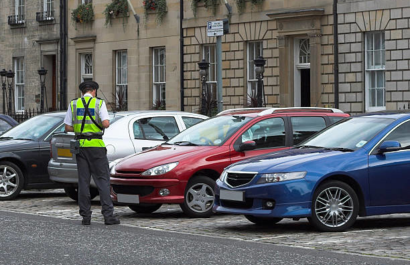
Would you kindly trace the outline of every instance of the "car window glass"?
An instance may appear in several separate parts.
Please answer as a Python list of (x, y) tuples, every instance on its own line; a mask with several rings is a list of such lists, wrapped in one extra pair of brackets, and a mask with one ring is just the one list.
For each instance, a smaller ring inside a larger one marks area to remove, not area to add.
[[(150, 118), (144, 118), (136, 122), (139, 123), (139, 130), (138, 126), (133, 126), (134, 130), (134, 136), (140, 136), (137, 138), (140, 138), (142, 132), (145, 137), (145, 139), (150, 140), (166, 140), (170, 139), (174, 136), (179, 133), (179, 129), (177, 125), (176, 121), (174, 117), (152, 117)], [(141, 132), (139, 131), (140, 128)]]
[(291, 122), (293, 130), (293, 144), (295, 145), (306, 139), (318, 131), (319, 131), (326, 127), (326, 125), (325, 121), (323, 117), (291, 117)]
[(10, 128), (11, 128), (11, 125), (9, 124), (5, 121), (1, 119), (0, 120), (0, 134), (4, 132)]
[(186, 127), (187, 128), (188, 128), (202, 121), (203, 121), (203, 119), (197, 118), (192, 117), (182, 116), (182, 119)]
[(330, 122), (330, 124), (336, 123), (337, 122), (343, 119), (344, 118), (346, 117), (340, 117), (332, 116), (327, 117), (329, 118)]
[(168, 142), (170, 144), (189, 144), (203, 146), (221, 145), (235, 133), (239, 129), (252, 119), (248, 117), (240, 116), (222, 115), (224, 116), (218, 116), (213, 118), (207, 119), (185, 130)]
[(17, 139), (19, 138), (37, 140), (43, 136), (52, 129), (61, 124), (63, 120), (63, 116), (45, 115), (40, 115), (32, 118), (12, 128), (2, 135), (2, 137), (11, 137)]
[(53, 134), (57, 133), (61, 133), (65, 132), (65, 125), (64, 123), (62, 124), (54, 130), (52, 134), (45, 139), (43, 140), (45, 141), (49, 141)]
[(395, 129), (386, 137), (384, 141), (398, 141), (401, 145), (402, 147), (406, 147), (410, 145), (410, 123), (409, 121), (401, 125)]
[(340, 122), (329, 127), (320, 133), (305, 141), (301, 145), (322, 147), (327, 148), (345, 148), (355, 150), (363, 147), (379, 132), (394, 121), (394, 119), (385, 118), (361, 117), (355, 118), (347, 118), (340, 121)]
[(285, 127), (284, 120), (280, 118), (270, 118), (272, 119), (267, 119), (259, 122), (255, 124), (244, 133), (242, 134), (241, 138), (242, 142), (248, 141), (250, 140), (255, 141), (257, 150), (259, 148), (277, 147), (285, 145)]

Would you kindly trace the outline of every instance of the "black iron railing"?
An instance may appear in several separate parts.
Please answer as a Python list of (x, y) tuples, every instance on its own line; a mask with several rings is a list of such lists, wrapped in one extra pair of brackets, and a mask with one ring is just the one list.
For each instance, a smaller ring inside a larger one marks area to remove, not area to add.
[(36, 21), (40, 22), (44, 22), (53, 21), (54, 19), (54, 11), (45, 11), (43, 12), (37, 12), (36, 15)]
[(10, 112), (6, 114), (8, 115), (18, 122), (20, 123), (25, 121), (33, 117), (47, 112), (42, 112), (41, 110), (32, 108), (34, 109), (29, 109), (19, 112)]
[(14, 15), (12, 16), (8, 16), (8, 24), (12, 26), (19, 25), (24, 25), (25, 23), (25, 16), (23, 15)]

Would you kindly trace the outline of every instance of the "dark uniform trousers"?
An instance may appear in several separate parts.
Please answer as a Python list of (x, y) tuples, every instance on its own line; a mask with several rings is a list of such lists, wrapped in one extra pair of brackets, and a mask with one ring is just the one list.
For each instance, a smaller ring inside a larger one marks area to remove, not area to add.
[(113, 204), (110, 195), (110, 181), (109, 164), (106, 155), (106, 147), (82, 147), (79, 154), (76, 155), (78, 174), (78, 202), (80, 210), (79, 212), (82, 217), (91, 217), (91, 213), (90, 182), (92, 176), (98, 188), (102, 209), (102, 213), (105, 219), (113, 215)]

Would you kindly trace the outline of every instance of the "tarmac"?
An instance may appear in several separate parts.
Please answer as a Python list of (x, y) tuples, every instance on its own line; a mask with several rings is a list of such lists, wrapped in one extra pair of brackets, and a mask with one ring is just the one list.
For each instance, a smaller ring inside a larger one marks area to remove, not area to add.
[[(358, 218), (354, 226), (346, 232), (336, 233), (323, 233), (315, 230), (306, 219), (295, 220), (285, 219), (275, 225), (264, 227), (255, 226), (243, 216), (218, 214), (211, 217), (198, 219), (186, 217), (178, 205), (163, 205), (160, 209), (151, 214), (138, 214), (125, 206), (115, 206), (115, 214), (121, 219), (121, 225), (163, 231), (222, 238), (302, 248), (332, 251), (343, 253), (407, 260), (410, 264), (410, 214), (398, 214)], [(81, 218), (78, 212), (77, 203), (64, 195), (64, 190), (44, 190), (42, 191), (24, 191), (17, 199), (10, 201), (0, 201), (0, 210), (18, 213), (23, 213), (62, 219), (78, 220), (78, 225), (81, 225)], [(101, 208), (97, 197), (92, 203), (92, 223), (103, 223), (103, 217), (100, 212)]]

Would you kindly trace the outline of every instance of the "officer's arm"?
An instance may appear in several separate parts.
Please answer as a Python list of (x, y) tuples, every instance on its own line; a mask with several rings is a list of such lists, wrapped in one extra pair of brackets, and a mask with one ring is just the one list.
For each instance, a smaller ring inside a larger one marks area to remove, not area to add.
[(65, 124), (65, 131), (68, 132), (74, 132), (74, 130), (73, 126), (72, 126)]
[(110, 124), (109, 120), (106, 120), (102, 121), (102, 124), (104, 128), (108, 128), (110, 125)]

